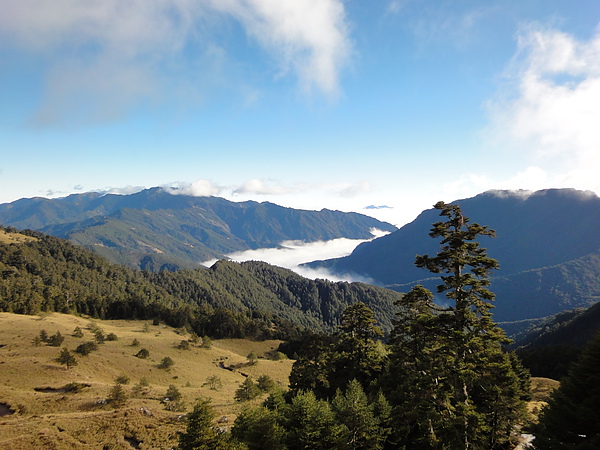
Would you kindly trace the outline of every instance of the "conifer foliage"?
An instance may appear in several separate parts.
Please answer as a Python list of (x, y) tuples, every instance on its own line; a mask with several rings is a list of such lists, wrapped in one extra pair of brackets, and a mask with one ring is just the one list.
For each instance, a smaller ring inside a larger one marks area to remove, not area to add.
[(420, 285), (414, 287), (399, 303), (400, 309), (391, 338), (390, 374), (384, 382), (399, 426), (394, 431), (397, 442), (409, 448), (464, 449), (487, 449), (506, 448), (513, 436), (515, 424), (523, 417), (527, 383), (517, 375), (512, 359), (501, 347), (509, 342), (502, 331), (491, 319), (493, 294), (488, 290), (490, 271), (499, 267), (497, 261), (487, 256), (486, 251), (474, 240), (480, 236), (494, 236), (494, 232), (486, 227), (471, 223), (462, 214), (459, 206), (438, 202), (435, 207), (446, 220), (435, 223), (430, 233), (431, 238), (441, 238), (441, 247), (436, 256), (416, 255), (416, 265), (441, 276), (442, 283), (437, 286), (437, 294), (445, 294), (444, 308), (434, 303), (435, 295)]
[(533, 443), (535, 448), (540, 450), (555, 449), (578, 449), (583, 450), (600, 448), (600, 370), (600, 334), (598, 334), (590, 344), (586, 347), (577, 363), (573, 367), (568, 376), (563, 379), (560, 386), (552, 395), (547, 407), (542, 411), (539, 423), (534, 428), (533, 432), (536, 437)]

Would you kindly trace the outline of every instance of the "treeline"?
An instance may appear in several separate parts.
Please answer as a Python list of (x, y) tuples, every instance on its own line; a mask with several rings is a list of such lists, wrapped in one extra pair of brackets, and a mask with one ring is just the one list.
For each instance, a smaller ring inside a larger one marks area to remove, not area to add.
[(334, 283), (324, 280), (308, 280), (290, 271), (259, 262), (239, 263), (220, 261), (210, 269), (202, 268), (186, 271), (154, 273), (137, 271), (110, 263), (95, 253), (72, 244), (64, 240), (28, 230), (20, 232), (12, 228), (1, 228), (6, 233), (19, 233), (34, 238), (24, 242), (0, 245), (0, 310), (23, 314), (34, 314), (45, 311), (88, 315), (103, 319), (128, 319), (159, 320), (176, 327), (187, 326), (198, 334), (215, 337), (294, 338), (303, 329), (321, 332), (330, 331), (335, 327), (343, 310), (355, 301), (364, 301), (381, 315), (377, 318), (390, 330), (393, 303), (401, 295), (392, 291), (359, 283)]

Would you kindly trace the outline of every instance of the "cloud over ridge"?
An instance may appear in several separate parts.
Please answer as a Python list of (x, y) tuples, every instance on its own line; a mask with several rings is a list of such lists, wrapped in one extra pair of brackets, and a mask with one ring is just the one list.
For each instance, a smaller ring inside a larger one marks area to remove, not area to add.
[(552, 180), (557, 184), (570, 185), (586, 189), (600, 189), (600, 181), (594, 186), (580, 184), (582, 180), (598, 179), (592, 175), (600, 172), (600, 135), (597, 124), (600, 120), (600, 25), (590, 40), (579, 40), (567, 33), (535, 25), (529, 25), (522, 30), (518, 37), (518, 51), (508, 72), (509, 88), (490, 104), (493, 133), (509, 146), (526, 150), (530, 154), (534, 164), (543, 167), (564, 169), (562, 179)]

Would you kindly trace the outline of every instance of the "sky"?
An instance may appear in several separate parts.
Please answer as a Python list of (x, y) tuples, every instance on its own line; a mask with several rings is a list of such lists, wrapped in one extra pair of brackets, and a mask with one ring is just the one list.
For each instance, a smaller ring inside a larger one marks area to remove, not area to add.
[(600, 192), (600, 4), (597, 0), (456, 0), (85, 0), (0, 0), (0, 204), (34, 196), (57, 197), (88, 191), (127, 193), (159, 185), (191, 195), (215, 195), (235, 201), (256, 200), (305, 209), (325, 208), (364, 213), (400, 226), (440, 200), (449, 201), (470, 197), (490, 189), (537, 189), (567, 187)]

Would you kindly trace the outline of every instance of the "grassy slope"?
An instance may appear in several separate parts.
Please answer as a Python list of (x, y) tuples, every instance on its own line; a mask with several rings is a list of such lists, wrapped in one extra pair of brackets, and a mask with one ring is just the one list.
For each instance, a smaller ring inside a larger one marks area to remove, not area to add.
[(0, 244), (5, 244), (20, 243), (28, 241), (35, 240), (35, 238), (18, 233), (10, 233), (0, 229)]
[[(240, 371), (255, 378), (266, 373), (285, 387), (293, 361), (272, 361), (260, 358), (256, 365), (230, 371), (218, 367), (221, 360), (227, 365), (246, 363), (246, 355), (253, 351), (260, 356), (277, 347), (277, 341), (254, 342), (239, 340), (214, 341), (211, 350), (194, 346), (189, 350), (177, 350), (176, 345), (188, 336), (169, 327), (150, 325), (148, 332), (144, 332), (144, 321), (92, 321), (107, 334), (116, 333), (118, 341), (108, 341), (87, 356), (77, 356), (78, 365), (68, 370), (56, 362), (60, 348), (43, 345), (35, 347), (31, 341), (44, 329), (50, 336), (59, 330), (65, 338), (62, 346), (74, 350), (80, 343), (94, 339), (88, 325), (93, 322), (86, 318), (59, 314), (28, 316), (0, 313), (0, 403), (10, 406), (17, 413), (0, 417), (0, 447), (15, 449), (44, 448), (101, 448), (108, 443), (112, 449), (132, 449), (131, 442), (141, 442), (138, 448), (170, 448), (176, 444), (175, 432), (185, 427), (179, 413), (165, 411), (160, 401), (171, 383), (179, 388), (188, 411), (199, 396), (211, 398), (219, 416), (229, 416), (232, 423), (241, 406), (233, 401), (235, 391), (245, 378)], [(131, 396), (131, 389), (143, 376), (151, 383), (147, 394), (139, 398), (130, 398), (124, 407), (118, 408), (94, 403), (107, 398), (116, 376), (126, 374), (131, 380), (125, 389)], [(59, 388), (70, 382), (90, 384), (79, 393), (54, 392), (50, 393), (36, 392), (34, 388)], [(224, 387), (216, 392), (202, 386), (208, 376), (219, 375)], [(170, 356), (176, 364), (168, 371), (157, 367), (164, 356)], [(144, 360), (132, 356), (141, 348), (148, 348), (151, 357)], [(84, 330), (84, 338), (76, 338), (71, 335), (77, 325)], [(139, 348), (130, 346), (134, 338), (140, 342)], [(153, 414), (148, 416), (141, 408), (148, 410)]]

